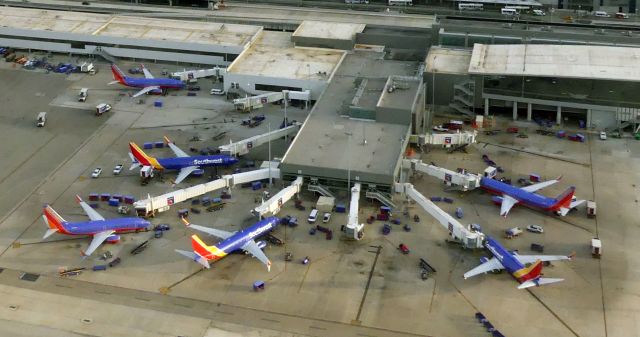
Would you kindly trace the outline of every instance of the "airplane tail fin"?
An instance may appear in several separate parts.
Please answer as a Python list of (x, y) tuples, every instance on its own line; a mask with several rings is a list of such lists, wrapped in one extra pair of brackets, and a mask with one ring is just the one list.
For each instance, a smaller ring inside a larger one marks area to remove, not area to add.
[(64, 232), (64, 225), (66, 222), (51, 206), (47, 205), (43, 211), (43, 219), (48, 227), (48, 229), (43, 238), (44, 239), (50, 236), (54, 233), (59, 231)]
[(556, 283), (564, 281), (564, 279), (558, 278), (543, 278), (542, 277), (524, 282), (518, 286), (518, 289), (523, 289), (535, 286), (547, 285), (548, 284)]
[(536, 262), (527, 267), (523, 268), (523, 269), (518, 271), (515, 275), (520, 282), (522, 283), (540, 278), (542, 270), (543, 265), (541, 260), (536, 260)]
[(112, 63), (111, 68), (112, 72), (114, 80), (114, 81), (109, 84), (118, 83), (124, 84), (127, 82), (126, 77), (126, 76), (120, 69), (117, 65), (113, 64)]
[(571, 186), (568, 188), (561, 194), (556, 198), (556, 202), (553, 206), (552, 209), (554, 210), (558, 210), (562, 208), (570, 208), (575, 191), (575, 186)]
[(149, 156), (133, 142), (130, 142), (129, 144), (131, 156), (140, 164), (144, 166), (153, 166), (151, 162), (153, 158)]

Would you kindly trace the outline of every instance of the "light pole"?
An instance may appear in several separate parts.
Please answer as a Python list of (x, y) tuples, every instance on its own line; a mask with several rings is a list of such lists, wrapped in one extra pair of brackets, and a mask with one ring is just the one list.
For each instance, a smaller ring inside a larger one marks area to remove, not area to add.
[[(269, 172), (268, 170), (269, 180), (269, 190), (271, 190), (272, 186), (271, 164), (271, 137), (269, 137), (268, 144), (268, 159), (269, 165), (268, 163)], [(268, 130), (269, 134), (271, 130), (270, 126), (270, 123), (268, 123)]]
[[(284, 92), (283, 91), (284, 114), (284, 126), (285, 128), (289, 126), (288, 124), (287, 113), (287, 107), (288, 95), (288, 91)], [(285, 134), (285, 144), (287, 144), (288, 140), (288, 134)]]

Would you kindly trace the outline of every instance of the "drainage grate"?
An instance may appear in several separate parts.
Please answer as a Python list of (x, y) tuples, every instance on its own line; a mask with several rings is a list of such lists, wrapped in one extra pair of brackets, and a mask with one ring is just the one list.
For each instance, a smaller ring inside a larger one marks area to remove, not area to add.
[(21, 273), (20, 279), (22, 280), (34, 282), (38, 279), (40, 275), (36, 274), (27, 273), (23, 273), (22, 275)]

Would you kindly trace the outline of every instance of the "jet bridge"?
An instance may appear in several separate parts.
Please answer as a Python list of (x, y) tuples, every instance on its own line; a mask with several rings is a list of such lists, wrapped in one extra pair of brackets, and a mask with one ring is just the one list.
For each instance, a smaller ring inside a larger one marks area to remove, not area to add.
[(359, 210), (359, 200), (360, 196), (361, 184), (357, 182), (351, 189), (351, 198), (348, 219), (348, 224), (344, 228), (344, 232), (346, 236), (350, 239), (358, 240), (362, 239), (363, 235), (364, 224), (359, 222), (358, 214)]
[(433, 133), (421, 135), (411, 135), (409, 140), (411, 144), (416, 144), (420, 146), (427, 145), (441, 145), (448, 148), (453, 146), (460, 145), (467, 145), (471, 144), (476, 143), (477, 131), (473, 130), (472, 132), (468, 131), (459, 131), (455, 133)]
[(266, 214), (274, 215), (278, 213), (282, 207), (284, 203), (290, 200), (301, 191), (303, 182), (303, 178), (298, 176), (291, 184), (291, 185), (283, 189), (276, 194), (268, 200), (263, 202), (260, 206), (254, 208), (251, 212), (253, 215), (261, 219), (265, 217)]
[(459, 188), (464, 191), (475, 189), (480, 187), (481, 176), (467, 172), (463, 170), (460, 172), (450, 170), (433, 165), (423, 163), (422, 161), (414, 159), (410, 160), (406, 158), (403, 162), (403, 167), (409, 167), (415, 171), (421, 172), (440, 179), (445, 185)]
[(460, 244), (464, 247), (474, 249), (479, 248), (483, 248), (484, 234), (478, 231), (473, 230), (471, 225), (466, 226), (466, 227), (449, 214), (441, 209), (415, 189), (412, 184), (406, 183), (401, 185), (406, 196), (412, 199), (439, 222), (443, 226), (447, 229), (452, 240)]
[(245, 139), (237, 142), (219, 146), (220, 153), (234, 156), (246, 155), (253, 148), (286, 136), (286, 135), (297, 134), (302, 124), (300, 123), (293, 123), (292, 125), (279, 129)]
[(280, 177), (280, 172), (278, 168), (261, 168), (261, 169), (224, 176), (220, 179), (167, 193), (159, 196), (153, 197), (149, 196), (147, 199), (139, 200), (134, 203), (134, 207), (138, 216), (148, 217), (153, 216), (157, 213), (169, 210), (172, 205), (188, 200), (219, 189), (228, 188), (245, 183), (255, 181), (266, 179), (270, 177)]
[(281, 92), (273, 92), (249, 97), (234, 99), (233, 103), (236, 109), (240, 111), (247, 112), (263, 107), (266, 104), (276, 102), (282, 100), (287, 100), (293, 99), (306, 101), (310, 101), (311, 97), (310, 94), (311, 94), (310, 90), (302, 91), (291, 91), (285, 90)]

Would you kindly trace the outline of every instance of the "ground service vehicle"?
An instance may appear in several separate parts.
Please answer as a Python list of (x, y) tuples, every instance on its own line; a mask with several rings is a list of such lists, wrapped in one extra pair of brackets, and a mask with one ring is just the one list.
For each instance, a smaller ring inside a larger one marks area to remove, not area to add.
[(119, 164), (115, 166), (113, 170), (113, 174), (115, 175), (119, 175), (121, 172), (123, 168), (123, 164)]
[(311, 223), (315, 223), (317, 219), (318, 214), (318, 210), (317, 209), (313, 209), (308, 217), (308, 222)]
[(544, 231), (542, 227), (538, 225), (529, 225), (526, 227), (527, 231), (535, 233), (543, 233)]
[(413, 5), (412, 0), (388, 0), (388, 5), (391, 6), (397, 5), (404, 6), (411, 6)]
[(483, 4), (473, 3), (459, 3), (458, 5), (458, 9), (462, 11), (463, 10), (483, 10)]
[(323, 223), (328, 223), (330, 221), (331, 217), (331, 213), (327, 213), (329, 212), (325, 213), (324, 212), (323, 219)]
[(501, 9), (501, 13), (502, 15), (511, 16), (516, 16), (518, 15), (518, 11), (516, 9), (512, 8), (503, 8)]
[(46, 122), (46, 112), (40, 112), (37, 117), (37, 127), (44, 127), (44, 126)]
[(81, 88), (80, 93), (79, 91), (78, 101), (81, 102), (85, 102), (87, 98), (88, 94), (88, 88)]
[(94, 178), (98, 178), (102, 172), (102, 168), (100, 167), (99, 167), (95, 169), (94, 170), (91, 175), (93, 179)]
[(110, 111), (113, 108), (108, 104), (102, 103), (96, 106), (96, 116), (99, 116), (106, 112)]

